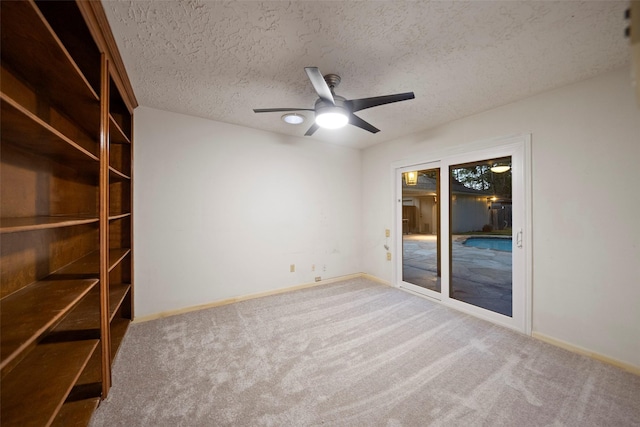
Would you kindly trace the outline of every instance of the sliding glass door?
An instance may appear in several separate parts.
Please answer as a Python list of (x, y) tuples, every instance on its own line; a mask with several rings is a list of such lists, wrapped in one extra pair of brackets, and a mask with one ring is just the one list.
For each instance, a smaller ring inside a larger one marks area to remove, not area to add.
[(511, 171), (512, 161), (510, 156), (449, 166), (450, 276), (450, 287), (449, 296), (454, 299), (507, 316), (512, 317), (512, 234), (513, 229), (512, 212), (512, 186)]
[(440, 222), (440, 211), (438, 203), (440, 196), (440, 168), (423, 165), (424, 169), (405, 171), (402, 176), (402, 201), (401, 205), (402, 235), (402, 281), (420, 287), (427, 292), (439, 294), (441, 289)]
[(531, 223), (526, 214), (531, 193), (526, 184), (528, 175), (526, 159), (530, 148), (528, 136), (509, 138), (506, 143), (466, 153), (439, 157), (427, 162), (403, 165), (396, 168), (396, 235), (401, 237), (396, 242), (396, 247), (401, 253), (395, 268), (398, 286), (434, 299), (452, 307), (527, 333), (530, 329), (530, 262), (530, 243), (527, 238)]

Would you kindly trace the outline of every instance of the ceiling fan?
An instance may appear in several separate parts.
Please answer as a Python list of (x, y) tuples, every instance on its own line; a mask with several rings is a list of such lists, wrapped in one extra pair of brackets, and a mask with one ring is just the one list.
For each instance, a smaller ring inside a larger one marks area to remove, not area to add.
[(390, 103), (414, 99), (415, 97), (413, 92), (382, 96), (349, 100), (335, 94), (334, 89), (339, 85), (341, 78), (335, 74), (328, 74), (323, 76), (317, 67), (305, 67), (306, 72), (319, 97), (313, 109), (305, 108), (286, 108), (254, 109), (254, 113), (282, 112), (315, 111), (315, 123), (306, 131), (305, 136), (311, 136), (321, 127), (331, 129), (339, 128), (349, 124), (373, 133), (380, 132), (377, 128), (354, 114), (355, 112), (369, 108)]

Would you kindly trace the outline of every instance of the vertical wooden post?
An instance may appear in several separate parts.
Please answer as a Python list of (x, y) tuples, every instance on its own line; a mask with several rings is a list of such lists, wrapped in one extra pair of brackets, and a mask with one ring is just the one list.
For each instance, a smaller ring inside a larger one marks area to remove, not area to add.
[[(131, 284), (129, 294), (130, 292), (130, 318), (133, 322), (134, 316), (134, 290), (135, 286), (134, 274), (135, 270), (134, 265), (135, 256), (134, 245), (134, 211), (135, 213), (134, 204), (134, 131), (133, 110), (129, 110), (131, 125), (130, 136), (129, 134), (130, 142), (130, 169), (129, 173), (130, 179), (130, 190), (129, 194), (130, 200), (130, 210), (131, 214), (130, 225), (130, 246), (131, 250), (130, 257), (130, 267), (129, 271)], [(126, 103), (127, 109), (130, 109), (128, 100)]]
[(100, 172), (99, 183), (100, 233), (100, 312), (102, 359), (102, 399), (106, 398), (111, 385), (111, 354), (109, 300), (109, 88), (109, 64), (104, 52), (101, 56), (100, 108)]

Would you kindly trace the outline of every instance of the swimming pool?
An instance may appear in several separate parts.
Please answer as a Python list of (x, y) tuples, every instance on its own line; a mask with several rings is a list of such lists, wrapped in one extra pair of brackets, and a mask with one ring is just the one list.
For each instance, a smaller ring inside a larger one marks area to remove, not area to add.
[(500, 251), (512, 252), (512, 238), (490, 237), (469, 237), (463, 244), (467, 246), (485, 249), (490, 249)]

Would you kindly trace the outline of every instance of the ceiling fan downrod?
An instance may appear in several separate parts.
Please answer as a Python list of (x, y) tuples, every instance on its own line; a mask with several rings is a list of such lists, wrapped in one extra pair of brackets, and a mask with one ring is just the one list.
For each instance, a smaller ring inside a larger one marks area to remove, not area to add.
[(339, 75), (333, 74), (328, 74), (322, 77), (324, 78), (324, 79), (327, 84), (331, 90), (332, 94), (333, 93), (335, 88), (339, 85), (341, 81), (341, 77)]

